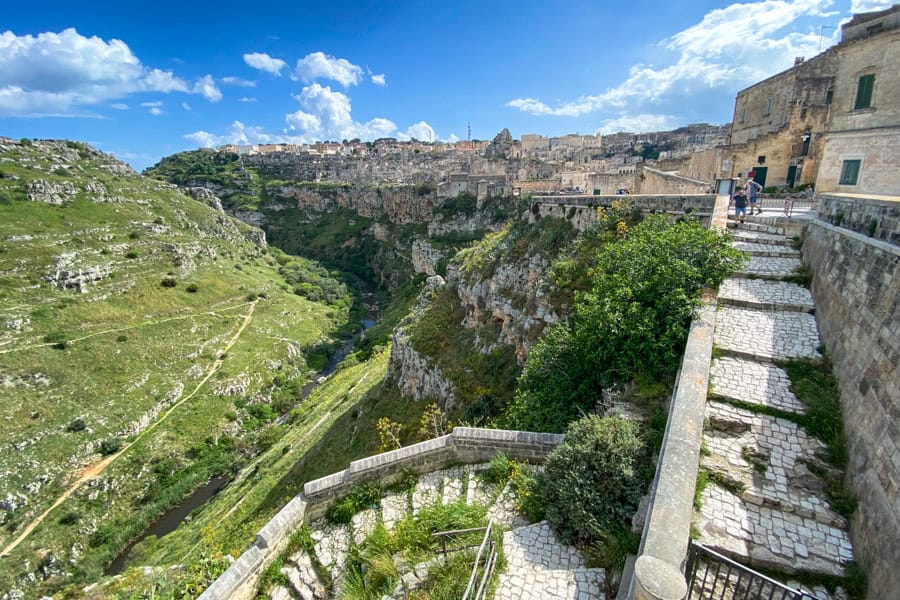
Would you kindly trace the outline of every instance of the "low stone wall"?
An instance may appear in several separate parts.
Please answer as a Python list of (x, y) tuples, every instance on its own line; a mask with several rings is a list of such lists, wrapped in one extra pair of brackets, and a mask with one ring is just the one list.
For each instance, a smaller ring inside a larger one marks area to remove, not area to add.
[(881, 223), (888, 224), (887, 214), (893, 214), (893, 225), (881, 230), (896, 242), (898, 207), (875, 201), (863, 204), (857, 199), (848, 205), (846, 200), (828, 197), (824, 202), (826, 216), (842, 211), (845, 216), (839, 228), (816, 219), (810, 222), (802, 250), (803, 261), (810, 266), (813, 273), (812, 291), (817, 304), (816, 321), (839, 383), (849, 455), (846, 479), (860, 502), (851, 522), (851, 534), (858, 559), (869, 573), (868, 599), (894, 597), (900, 587), (900, 476), (900, 317), (900, 247), (847, 230), (845, 226), (866, 222), (870, 215), (885, 215)]
[(817, 210), (820, 219), (829, 224), (861, 233), (873, 238), (900, 245), (900, 199), (870, 198), (863, 196), (847, 194), (819, 194)]
[(585, 231), (598, 217), (596, 207), (610, 207), (614, 202), (625, 202), (647, 214), (659, 213), (680, 216), (690, 214), (700, 219), (704, 225), (709, 226), (715, 203), (716, 196), (707, 194), (677, 195), (629, 195), (625, 196), (611, 195), (533, 196), (532, 200), (531, 221), (538, 217), (554, 217), (569, 220), (577, 231)]
[[(716, 303), (714, 294), (708, 294), (702, 307), (692, 321), (675, 393), (670, 407), (665, 435), (659, 457), (638, 558), (635, 563), (633, 581), (623, 581), (622, 585), (631, 587), (626, 596), (641, 600), (674, 600), (685, 598), (687, 587), (682, 567), (687, 555), (693, 509), (693, 499), (699, 463), (716, 317)], [(729, 196), (716, 196), (710, 226), (720, 231), (727, 226), (727, 208)]]
[(447, 435), (393, 451), (353, 461), (347, 469), (306, 483), (303, 493), (294, 498), (261, 529), (253, 545), (246, 551), (200, 596), (200, 600), (247, 600), (254, 597), (259, 576), (267, 566), (285, 547), (293, 531), (300, 525), (314, 520), (324, 515), (331, 503), (344, 496), (359, 484), (377, 482), (387, 486), (411, 470), (420, 474), (456, 465), (487, 462), (499, 453), (527, 462), (541, 462), (563, 439), (563, 435), (460, 427)]

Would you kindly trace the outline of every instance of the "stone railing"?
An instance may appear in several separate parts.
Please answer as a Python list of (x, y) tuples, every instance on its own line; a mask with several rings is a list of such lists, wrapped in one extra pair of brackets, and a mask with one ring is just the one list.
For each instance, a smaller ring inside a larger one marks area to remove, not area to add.
[(818, 194), (817, 212), (820, 219), (829, 224), (863, 234), (871, 238), (885, 241), (900, 246), (900, 197), (868, 196), (853, 194)]
[(708, 194), (686, 195), (583, 195), (531, 196), (531, 219), (538, 217), (553, 217), (565, 219), (571, 222), (574, 228), (579, 231), (584, 231), (598, 218), (596, 207), (610, 207), (614, 202), (627, 204), (647, 214), (657, 213), (668, 214), (678, 217), (690, 214), (700, 219), (703, 224), (709, 226), (714, 209), (716, 196)]
[(200, 596), (200, 600), (253, 599), (258, 578), (268, 565), (286, 546), (292, 532), (299, 526), (321, 517), (333, 502), (346, 495), (360, 484), (376, 482), (383, 485), (390, 485), (410, 471), (421, 474), (455, 465), (488, 462), (500, 452), (519, 460), (530, 462), (541, 462), (563, 439), (562, 435), (554, 434), (458, 427), (450, 434), (417, 444), (352, 462), (347, 469), (306, 483), (303, 492), (294, 498), (273, 517), (259, 532), (254, 543)]
[[(665, 437), (661, 448), (639, 555), (635, 563), (633, 581), (621, 583), (630, 586), (635, 600), (679, 600), (687, 594), (687, 587), (683, 571), (689, 543), (695, 485), (698, 471), (716, 316), (716, 301), (713, 292), (704, 296), (704, 304), (692, 321), (675, 393), (670, 407)], [(716, 196), (710, 227), (721, 229), (726, 228), (728, 196)]]

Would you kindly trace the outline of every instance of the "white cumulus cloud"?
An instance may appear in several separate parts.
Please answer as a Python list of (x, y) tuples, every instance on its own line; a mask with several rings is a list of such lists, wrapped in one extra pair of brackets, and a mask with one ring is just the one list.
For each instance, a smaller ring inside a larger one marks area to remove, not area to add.
[[(535, 115), (577, 116), (602, 110), (634, 108), (647, 103), (656, 103), (672, 97), (725, 86), (742, 86), (765, 78), (791, 66), (796, 56), (813, 56), (818, 52), (819, 34), (817, 30), (791, 31), (789, 27), (801, 17), (826, 17), (836, 14), (826, 12), (834, 0), (765, 0), (757, 2), (737, 3), (707, 12), (700, 22), (677, 33), (659, 43), (661, 59), (669, 58), (673, 63), (660, 67), (642, 64), (632, 66), (626, 80), (602, 93), (584, 95), (577, 99), (552, 105), (535, 98), (517, 98), (508, 102), (507, 106)], [(837, 40), (834, 36), (826, 41), (829, 45)]]
[(139, 106), (147, 108), (155, 107), (159, 107), (163, 105), (163, 101), (147, 101), (145, 102), (141, 102)]
[(850, 12), (854, 14), (868, 12), (880, 11), (889, 8), (894, 4), (896, 0), (851, 0), (851, 5)]
[(159, 116), (163, 114), (164, 114), (164, 112), (161, 108), (157, 107), (152, 107), (149, 109), (149, 113), (154, 116)]
[(220, 79), (223, 85), (227, 85), (241, 87), (256, 87), (257, 83), (256, 81), (248, 80), (239, 77), (233, 76), (227, 76)]
[(191, 111), (192, 109), (192, 107), (186, 102), (182, 102), (181, 105), (182, 109), (186, 111)]
[(253, 97), (246, 97), (246, 96), (238, 99), (239, 102), (246, 103), (257, 102), (257, 98)]
[(384, 74), (371, 74), (371, 82), (376, 85), (381, 86), (386, 86), (386, 80)]
[(635, 132), (664, 131), (674, 129), (677, 125), (677, 119), (674, 115), (654, 114), (624, 115), (618, 117), (606, 120), (596, 132), (603, 134), (621, 132)]
[(236, 144), (241, 145), (275, 143), (303, 143), (300, 137), (267, 133), (262, 127), (246, 125), (240, 121), (234, 121), (231, 125), (230, 129), (225, 135), (218, 135), (202, 130), (196, 131), (183, 136), (201, 147), (213, 147), (228, 144)]
[(396, 125), (390, 120), (383, 118), (375, 118), (363, 123), (354, 121), (351, 114), (351, 102), (347, 95), (315, 82), (302, 89), (301, 93), (295, 97), (302, 109), (285, 116), (289, 131), (298, 131), (305, 141), (326, 140), (337, 140), (358, 138), (367, 140), (388, 136), (396, 130)]
[(109, 106), (114, 109), (119, 110), (129, 110), (129, 105), (125, 103), (113, 103), (109, 105)]
[(254, 52), (256, 53), (247, 53), (243, 55), (243, 59), (246, 64), (256, 69), (270, 73), (276, 76), (280, 76), (281, 70), (287, 66), (287, 63), (281, 59), (272, 57), (266, 53)]
[(34, 35), (18, 35), (8, 30), (0, 35), (0, 116), (76, 115), (79, 107), (96, 105), (141, 92), (163, 92), (204, 93), (171, 72), (145, 66), (132, 52), (126, 43), (117, 39), (105, 40), (97, 36), (87, 37), (80, 34), (72, 27), (59, 33), (47, 32)]
[(398, 139), (413, 139), (425, 142), (434, 142), (437, 138), (434, 130), (426, 121), (422, 121), (410, 126), (404, 133), (398, 134)]
[(195, 84), (193, 89), (194, 93), (202, 94), (205, 98), (211, 102), (217, 102), (221, 100), (223, 96), (216, 84), (214, 78), (208, 74), (199, 79)]
[(313, 52), (298, 60), (295, 67), (294, 78), (309, 83), (319, 79), (327, 79), (335, 81), (346, 87), (358, 84), (363, 74), (363, 69), (343, 58), (339, 58), (320, 52)]

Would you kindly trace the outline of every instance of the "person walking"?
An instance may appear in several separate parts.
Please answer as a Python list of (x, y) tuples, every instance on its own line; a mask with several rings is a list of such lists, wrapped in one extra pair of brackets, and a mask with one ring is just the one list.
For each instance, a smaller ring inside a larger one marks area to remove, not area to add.
[(732, 203), (735, 209), (735, 219), (744, 224), (747, 206), (747, 199), (744, 190), (739, 189), (734, 195), (732, 199)]
[(755, 214), (761, 214), (762, 211), (758, 204), (758, 196), (762, 189), (762, 186), (751, 177), (747, 183), (745, 191), (749, 199), (750, 211), (751, 217), (754, 213), (754, 209), (758, 212)]

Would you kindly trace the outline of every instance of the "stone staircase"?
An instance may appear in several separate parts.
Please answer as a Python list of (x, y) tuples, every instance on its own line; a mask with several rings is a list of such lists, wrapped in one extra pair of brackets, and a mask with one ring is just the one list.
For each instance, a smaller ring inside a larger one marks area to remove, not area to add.
[[(579, 552), (573, 547), (558, 542), (546, 522), (531, 525), (515, 508), (516, 499), (509, 485), (501, 490), (476, 476), (487, 465), (470, 465), (436, 471), (422, 475), (412, 490), (389, 492), (382, 497), (378, 506), (357, 513), (348, 525), (333, 525), (322, 519), (310, 524), (314, 546), (314, 557), (302, 549), (285, 559), (281, 572), (289, 585), (278, 585), (268, 595), (273, 600), (326, 600), (326, 587), (320, 575), (322, 570), (326, 570), (338, 590), (346, 567), (346, 558), (353, 545), (362, 544), (380, 521), (388, 530), (410, 514), (417, 515), (424, 507), (438, 503), (447, 504), (463, 500), (469, 505), (479, 504), (488, 507), (487, 516), (494, 524), (508, 530), (504, 535), (503, 542), (508, 564), (506, 572), (501, 575), (495, 598), (558, 598), (562, 599), (603, 598), (600, 590), (605, 578), (604, 569), (587, 569)], [(401, 576), (393, 595), (397, 598), (403, 598), (427, 577), (429, 564), (414, 565)], [(339, 593), (332, 592), (331, 597), (340, 597)]]
[(831, 468), (818, 457), (825, 446), (791, 419), (765, 414), (774, 410), (803, 415), (804, 407), (792, 392), (787, 372), (778, 366), (776, 361), (797, 358), (820, 359), (818, 330), (813, 313), (815, 304), (807, 288), (780, 280), (793, 274), (800, 265), (799, 254), (783, 231), (771, 224), (745, 223), (735, 229), (734, 245), (750, 254), (750, 261), (741, 272), (720, 287), (714, 344), (718, 349), (710, 369), (710, 390), (701, 467), (714, 474), (701, 497), (702, 503), (697, 518), (701, 543), (751, 565), (773, 568), (790, 574), (799, 569), (827, 575), (843, 575), (843, 564), (853, 559), (847, 520), (833, 511), (827, 500), (827, 483), (819, 474)]

